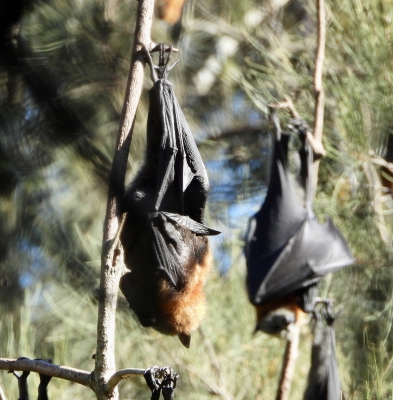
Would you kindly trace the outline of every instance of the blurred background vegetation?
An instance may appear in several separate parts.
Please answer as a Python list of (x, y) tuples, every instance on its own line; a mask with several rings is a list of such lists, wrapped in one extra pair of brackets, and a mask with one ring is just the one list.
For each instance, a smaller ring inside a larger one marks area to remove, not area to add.
[[(107, 182), (121, 110), (131, 52), (137, 1), (109, 0), (1, 0), (0, 11), (0, 357), (51, 358), (56, 363), (92, 371), (96, 340), (96, 299)], [(243, 254), (243, 238), (248, 218), (260, 207), (268, 181), (271, 140), (267, 122), (267, 103), (290, 96), (301, 115), (312, 125), (314, 104), (312, 79), (316, 42), (316, 10), (312, 0), (186, 1), (182, 21), (174, 26), (155, 19), (151, 38), (156, 42), (176, 43), (181, 61), (170, 77), (208, 168), (212, 188), (208, 208), (209, 225), (224, 232), (213, 240), (216, 268), (207, 286), (209, 309), (201, 330), (193, 335), (191, 350), (184, 349), (176, 338), (168, 338), (138, 325), (121, 296), (117, 320), (117, 362), (119, 368), (170, 365), (182, 375), (177, 397), (191, 399), (274, 399), (285, 342), (262, 334), (252, 336), (255, 320), (244, 289), (245, 264)], [(386, 155), (389, 135), (393, 133), (392, 105), (393, 101), (393, 0), (348, 0), (341, 2), (327, 0), (327, 41), (324, 81), (326, 93), (324, 145), (328, 153), (321, 163), (315, 210), (319, 218), (331, 216), (349, 242), (358, 263), (325, 279), (321, 286), (321, 296), (330, 296), (341, 313), (336, 325), (338, 359), (343, 389), (348, 399), (393, 399), (393, 275), (391, 265), (392, 199), (389, 191), (382, 189), (379, 164)], [(147, 98), (145, 90), (140, 103), (129, 162), (128, 181), (138, 168), (144, 151)], [(309, 365), (311, 334), (304, 330), (290, 399), (302, 399)], [(48, 390), (52, 399), (95, 398), (88, 388), (53, 379)], [(136, 378), (121, 382), (122, 398), (150, 399), (150, 394), (141, 379)], [(18, 398), (16, 378), (0, 370), (0, 383), (9, 399)], [(31, 389), (39, 384), (36, 374), (30, 374)], [(283, 125), (289, 121), (289, 114), (281, 113)], [(146, 90), (152, 85), (146, 77)]]

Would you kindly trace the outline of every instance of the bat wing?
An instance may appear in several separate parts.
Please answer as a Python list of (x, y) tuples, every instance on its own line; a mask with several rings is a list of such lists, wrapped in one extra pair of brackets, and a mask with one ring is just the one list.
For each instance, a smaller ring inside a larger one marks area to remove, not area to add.
[(162, 132), (162, 139), (159, 150), (158, 165), (156, 210), (160, 210), (162, 201), (166, 195), (173, 198), (165, 202), (170, 201), (177, 206), (179, 214), (183, 214), (184, 206), (183, 201), (184, 193), (194, 178), (198, 178), (205, 191), (207, 192), (208, 186), (208, 179), (204, 165), (190, 130), (180, 107), (175, 96), (172, 84), (165, 80), (158, 80), (152, 89), (153, 93), (151, 97), (151, 102), (156, 101), (159, 106), (157, 110), (159, 114)]
[(247, 285), (250, 301), (255, 302), (260, 296), (258, 292), (279, 256), (292, 236), (297, 232), (307, 217), (307, 212), (295, 191), (289, 175), (288, 166), (288, 149), (289, 135), (282, 134), (276, 138), (273, 155), (269, 187), (265, 200), (261, 208), (249, 221), (245, 252), (247, 264)]
[(164, 212), (160, 213), (170, 220), (182, 226), (199, 235), (217, 235), (221, 233), (221, 232), (208, 227), (205, 225), (197, 222), (187, 216), (179, 215), (179, 214)]
[(325, 224), (320, 224), (316, 219), (306, 219), (300, 228), (290, 239), (283, 249), (277, 254), (273, 265), (269, 271), (254, 298), (254, 302), (258, 304), (265, 301), (291, 293), (299, 289), (307, 287), (316, 283), (326, 274), (335, 271), (353, 263), (354, 259), (350, 250), (345, 240), (329, 218)]
[(159, 273), (165, 278), (170, 281), (174, 288), (179, 288), (185, 283), (184, 271), (182, 266), (184, 247), (181, 234), (171, 221), (169, 221), (159, 213), (156, 217), (151, 220), (147, 227), (150, 231), (152, 237), (153, 257), (156, 259), (154, 264), (158, 266)]
[(304, 148), (300, 155), (302, 166), (302, 185), (305, 192), (304, 200), (300, 199), (293, 186), (288, 168), (288, 147), (289, 135), (282, 134), (277, 117), (275, 115), (276, 134), (269, 188), (264, 202), (260, 211), (251, 218), (246, 242), (247, 278), (247, 286), (250, 301), (257, 305), (270, 300), (284, 296), (300, 289), (307, 288), (315, 284), (325, 275), (353, 263), (354, 259), (345, 240), (330, 220), (323, 224), (319, 224), (312, 211), (312, 195), (310, 173), (312, 166), (312, 154), (305, 136), (307, 126), (300, 126), (299, 130)]

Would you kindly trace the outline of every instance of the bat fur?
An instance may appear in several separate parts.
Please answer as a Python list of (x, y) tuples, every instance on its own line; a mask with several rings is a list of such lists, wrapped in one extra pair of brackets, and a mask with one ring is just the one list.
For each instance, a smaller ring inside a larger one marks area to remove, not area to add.
[[(122, 211), (127, 213), (120, 239), (125, 250), (125, 264), (130, 271), (121, 278), (120, 288), (143, 326), (151, 327), (164, 334), (177, 335), (184, 346), (189, 347), (191, 334), (200, 324), (206, 312), (206, 296), (202, 290), (212, 266), (212, 256), (206, 235), (220, 233), (203, 225), (205, 204), (209, 186), (205, 168), (186, 121), (175, 97), (172, 84), (165, 79), (171, 67), (167, 67), (169, 57), (164, 61), (162, 46), (160, 46), (160, 66), (154, 66), (148, 53), (154, 85), (149, 93), (150, 99), (147, 127), (147, 145), (145, 163), (126, 192), (122, 202)], [(158, 79), (154, 74), (158, 69)]]

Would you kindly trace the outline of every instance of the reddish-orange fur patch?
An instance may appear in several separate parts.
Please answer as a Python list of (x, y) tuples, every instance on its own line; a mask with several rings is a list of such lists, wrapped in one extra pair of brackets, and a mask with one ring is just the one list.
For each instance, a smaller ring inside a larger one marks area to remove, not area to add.
[(279, 299), (273, 300), (264, 304), (256, 306), (257, 321), (261, 321), (270, 313), (280, 308), (286, 308), (294, 313), (295, 317), (296, 324), (303, 324), (306, 320), (307, 314), (299, 307), (296, 296), (292, 294)]
[(168, 299), (169, 285), (166, 281), (161, 289), (161, 293), (166, 299), (160, 303), (161, 311), (165, 316), (168, 323), (174, 328), (173, 335), (183, 333), (188, 334), (197, 329), (205, 315), (206, 309), (206, 294), (202, 291), (212, 267), (213, 258), (209, 246), (201, 264), (195, 264), (188, 276), (187, 282), (185, 288), (179, 292), (175, 296), (171, 295)]

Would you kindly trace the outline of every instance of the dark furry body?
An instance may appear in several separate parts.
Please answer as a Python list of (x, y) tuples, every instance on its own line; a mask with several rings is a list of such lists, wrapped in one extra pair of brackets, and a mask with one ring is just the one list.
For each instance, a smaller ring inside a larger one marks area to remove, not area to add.
[[(168, 218), (164, 213), (174, 213), (179, 216), (186, 215), (199, 224), (203, 224), (203, 217), (208, 188), (208, 182), (204, 166), (187, 124), (174, 96), (172, 84), (165, 80), (158, 80), (150, 92), (150, 104), (147, 128), (147, 147), (145, 163), (124, 196), (122, 203), (122, 212), (127, 212), (126, 219), (120, 237), (125, 253), (125, 264), (130, 271), (121, 278), (121, 289), (143, 326), (151, 327), (165, 334), (173, 335), (178, 334), (184, 345), (191, 332), (198, 327), (205, 313), (205, 296), (202, 289), (211, 268), (211, 257), (207, 237), (199, 235), (186, 227)], [(170, 127), (175, 133), (170, 139), (175, 142), (176, 151), (166, 145), (168, 138), (164, 134)], [(162, 182), (169, 182), (160, 201), (158, 200)], [(183, 182), (192, 171), (192, 178), (185, 189)], [(166, 181), (167, 172), (174, 175), (174, 179)], [(172, 165), (173, 171), (167, 166)], [(181, 168), (186, 168), (184, 174)]]

